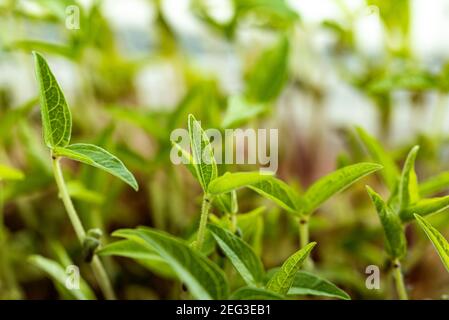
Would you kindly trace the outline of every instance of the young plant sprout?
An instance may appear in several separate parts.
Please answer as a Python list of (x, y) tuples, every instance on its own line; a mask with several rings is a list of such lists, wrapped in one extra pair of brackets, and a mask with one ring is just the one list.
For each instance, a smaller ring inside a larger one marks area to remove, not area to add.
[(444, 238), (442, 234), (428, 222), (422, 217), (416, 214), (415, 213), (415, 218), (418, 223), (429, 239), (432, 243), (436, 250), (443, 264), (449, 273), (449, 245), (448, 241)]
[[(401, 262), (407, 254), (407, 243), (405, 235), (405, 225), (418, 215), (423, 216), (442, 211), (449, 207), (449, 196), (430, 198), (421, 198), (420, 189), (414, 167), (416, 158), (419, 148), (418, 146), (413, 147), (408, 154), (399, 178), (394, 175), (396, 171), (394, 163), (382, 150), (376, 141), (360, 130), (362, 139), (373, 153), (391, 168), (390, 172), (392, 176), (385, 176), (386, 180), (391, 181), (390, 185), (394, 188), (387, 202), (384, 201), (379, 194), (369, 187), (366, 188), (368, 192), (379, 216), (385, 235), (386, 243), (385, 241), (386, 250), (391, 260), (393, 268), (393, 275), (397, 289), (398, 297), (403, 300), (408, 299), (408, 296), (402, 273)], [(397, 183), (393, 184), (396, 179)]]
[(138, 185), (134, 177), (119, 159), (105, 150), (95, 145), (82, 143), (70, 144), (72, 125), (71, 113), (66, 101), (64, 95), (46, 61), (39, 53), (34, 52), (36, 75), (39, 86), (41, 111), (43, 131), (43, 135), (46, 146), (50, 149), (53, 172), (59, 192), (59, 196), (62, 200), (79, 242), (89, 254), (94, 274), (103, 293), (105, 298), (114, 300), (115, 296), (112, 286), (100, 259), (92, 253), (99, 247), (99, 242), (92, 248), (92, 234), (96, 234), (98, 240), (98, 232), (90, 230), (86, 232), (73, 204), (66, 185), (61, 168), (60, 159), (66, 158), (94, 166), (112, 174), (131, 186), (134, 190), (138, 191)]

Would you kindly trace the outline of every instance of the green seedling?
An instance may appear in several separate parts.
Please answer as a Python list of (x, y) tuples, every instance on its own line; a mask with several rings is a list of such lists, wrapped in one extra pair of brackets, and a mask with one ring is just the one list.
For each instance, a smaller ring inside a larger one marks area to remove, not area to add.
[[(44, 141), (46, 145), (51, 151), (51, 156), (53, 172), (59, 192), (60, 199), (61, 198), (80, 244), (84, 246), (86, 242), (86, 232), (72, 202), (66, 183), (65, 183), (60, 163), (61, 158), (67, 158), (99, 168), (119, 178), (136, 190), (138, 189), (138, 185), (134, 177), (119, 159), (105, 150), (95, 145), (80, 143), (70, 145), (72, 126), (72, 118), (71, 113), (63, 93), (45, 59), (38, 53), (34, 52), (36, 75), (39, 86), (41, 111)], [(99, 258), (94, 255), (91, 262), (92, 267), (96, 278), (106, 299), (114, 299), (115, 295), (105, 270)]]
[[(439, 212), (449, 207), (449, 196), (422, 199), (420, 195), (418, 180), (415, 171), (415, 161), (419, 148), (415, 145), (408, 154), (401, 173), (399, 177), (392, 176), (384, 180), (393, 182), (397, 179), (397, 183), (390, 184), (394, 189), (386, 203), (379, 194), (369, 187), (366, 188), (379, 216), (385, 234), (386, 242), (386, 250), (391, 259), (393, 267), (393, 273), (399, 298), (402, 299), (407, 299), (408, 297), (402, 274), (401, 265), (401, 260), (406, 256), (407, 250), (407, 244), (404, 230), (406, 224), (412, 220), (415, 215), (423, 216)], [(395, 172), (395, 166), (393, 161), (389, 160), (391, 172)], [(382, 163), (386, 161), (386, 153), (382, 152), (384, 155)], [(382, 151), (378, 148), (378, 154)], [(367, 142), (366, 138), (362, 138)]]

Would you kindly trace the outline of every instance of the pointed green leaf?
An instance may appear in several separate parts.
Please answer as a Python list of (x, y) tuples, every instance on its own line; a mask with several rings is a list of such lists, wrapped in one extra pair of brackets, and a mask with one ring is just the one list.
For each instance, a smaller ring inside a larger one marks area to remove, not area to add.
[(328, 297), (346, 300), (351, 300), (350, 296), (345, 292), (329, 281), (325, 279), (305, 271), (299, 271), (296, 275), (292, 286), (288, 292), (288, 295), (310, 295), (317, 296)]
[(284, 263), (281, 267), (273, 276), (269, 281), (266, 288), (274, 292), (279, 294), (286, 295), (290, 289), (292, 285), (295, 278), (296, 274), (309, 254), (316, 244), (316, 242), (312, 242), (307, 245), (289, 257)]
[(415, 203), (419, 200), (419, 192), (417, 178), (414, 168), (415, 161), (419, 146), (415, 146), (409, 153), (405, 162), (404, 165), (399, 184), (399, 196), (400, 210), (404, 210), (409, 206)]
[(50, 148), (59, 147), (64, 147), (69, 144), (71, 136), (71, 129), (72, 123), (71, 114), (63, 93), (58, 84), (45, 59), (38, 52), (33, 52), (35, 61), (36, 76), (39, 84), (41, 111), (45, 144)]
[(401, 221), (398, 215), (389, 207), (387, 205), (377, 193), (369, 187), (367, 185), (367, 191), (370, 196), (373, 203), (379, 216), (385, 234), (386, 240), (386, 249), (389, 254), (394, 258), (400, 258), (404, 256), (407, 249), (407, 245), (403, 226)]
[(419, 192), (421, 197), (424, 197), (432, 195), (446, 190), (449, 189), (449, 172), (443, 172), (426, 180), (419, 184)]
[(400, 174), (398, 169), (393, 159), (383, 148), (379, 141), (378, 141), (364, 130), (360, 126), (356, 129), (360, 138), (363, 142), (369, 153), (375, 162), (381, 164), (383, 167), (381, 174), (390, 190), (394, 188), (397, 182), (398, 178)]
[(424, 231), (433, 244), (439, 255), (443, 264), (449, 273), (449, 244), (448, 242), (439, 231), (435, 228), (423, 218), (416, 214), (414, 216), (416, 220), (420, 226)]
[(230, 173), (228, 172), (223, 175), (213, 180), (210, 184), (208, 190), (210, 194), (218, 194), (230, 192), (249, 185), (253, 185), (267, 180), (271, 179), (272, 175), (268, 174), (264, 174), (259, 172), (244, 172)]
[(193, 296), (198, 299), (223, 299), (227, 297), (228, 293), (228, 285), (225, 277), (222, 271), (212, 262), (200, 253), (192, 249), (186, 242), (165, 233), (148, 228), (139, 228), (137, 229), (123, 229), (113, 233), (114, 236), (122, 237), (128, 239), (155, 250), (170, 266), (176, 274), (180, 281), (184, 282)]
[(56, 156), (66, 157), (101, 169), (117, 177), (129, 185), (135, 190), (138, 191), (138, 186), (137, 182), (132, 174), (119, 159), (104, 149), (94, 145), (88, 144), (83, 144), (75, 144), (62, 148), (56, 147), (53, 154)]
[(270, 178), (265, 179), (264, 177), (263, 181), (247, 186), (251, 189), (265, 197), (273, 201), (284, 209), (290, 212), (297, 214), (299, 208), (301, 204), (301, 198), (294, 189), (282, 181), (274, 177), (267, 176)]
[(264, 274), (264, 269), (260, 260), (256, 255), (248, 244), (247, 244), (237, 236), (230, 232), (216, 225), (210, 224), (208, 227), (215, 239), (217, 243), (226, 255), (242, 277), (248, 285), (254, 285), (256, 286), (262, 282)]
[(229, 299), (232, 300), (283, 300), (284, 298), (283, 296), (273, 292), (264, 289), (251, 287), (244, 287), (239, 289), (233, 293), (232, 294)]
[(180, 156), (184, 159), (183, 161), (185, 164), (190, 173), (197, 179), (199, 180), (197, 174), (195, 166), (193, 164), (194, 161), (193, 160), (192, 155), (181, 146), (177, 143), (173, 141), (171, 141), (172, 145), (175, 149), (176, 151), (180, 153)]
[(39, 255), (34, 255), (29, 257), (30, 264), (31, 263), (49, 275), (61, 288), (65, 289), (64, 291), (69, 295), (79, 300), (91, 300), (96, 298), (92, 291), (89, 287), (84, 280), (80, 281), (80, 289), (66, 289), (66, 282), (70, 274), (58, 263), (52, 260), (46, 258)]
[(188, 118), (188, 124), (192, 157), (197, 177), (204, 191), (207, 192), (208, 190), (209, 183), (217, 177), (217, 166), (212, 147), (209, 139), (201, 127), (200, 123), (190, 114)]
[(23, 180), (24, 178), (24, 174), (20, 170), (16, 169), (15, 168), (0, 164), (0, 181), (3, 180)]
[(250, 71), (247, 78), (247, 96), (252, 99), (259, 102), (268, 102), (274, 100), (281, 92), (288, 75), (288, 62), (289, 44), (286, 37), (282, 37), (281, 39), (274, 47), (267, 50), (260, 56)]
[(439, 212), (448, 208), (449, 206), (449, 196), (442, 197), (438, 197), (426, 199), (422, 199), (415, 204), (411, 206), (400, 212), (400, 216), (402, 221), (407, 222), (413, 219), (413, 214), (417, 214), (421, 216), (425, 216), (431, 214)]
[(333, 195), (347, 188), (354, 183), (365, 176), (370, 174), (382, 168), (382, 166), (374, 163), (360, 163), (348, 166), (347, 166), (333, 172), (321, 178), (310, 187), (305, 193), (303, 197), (305, 202), (305, 208), (303, 208), (303, 213), (308, 215), (314, 212), (319, 206)]

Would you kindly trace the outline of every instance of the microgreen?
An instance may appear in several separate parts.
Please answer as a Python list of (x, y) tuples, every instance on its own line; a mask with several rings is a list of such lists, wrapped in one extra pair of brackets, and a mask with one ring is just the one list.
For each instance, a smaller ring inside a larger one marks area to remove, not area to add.
[[(60, 158), (64, 157), (100, 168), (114, 175), (124, 181), (137, 190), (138, 186), (136, 180), (120, 160), (108, 152), (98, 146), (86, 144), (76, 144), (70, 145), (72, 126), (72, 116), (62, 90), (44, 58), (39, 53), (34, 52), (36, 75), (39, 86), (41, 111), (44, 140), (47, 146), (51, 151), (54, 176), (63, 202), (80, 243), (84, 246), (89, 238), (89, 234), (85, 230), (72, 202), (65, 182), (62, 173), (60, 165)], [(108, 278), (101, 262), (97, 256), (93, 256), (91, 264), (95, 275), (106, 298), (113, 299), (115, 296)], [(50, 269), (58, 271), (54, 266)], [(52, 272), (54, 277), (56, 272)]]

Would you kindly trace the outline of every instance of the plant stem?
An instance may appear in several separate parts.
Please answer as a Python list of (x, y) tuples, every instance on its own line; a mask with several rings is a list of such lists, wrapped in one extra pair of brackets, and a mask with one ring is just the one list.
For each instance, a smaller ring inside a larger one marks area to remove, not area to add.
[[(301, 216), (299, 219), (299, 236), (300, 248), (304, 248), (309, 242), (309, 218), (306, 216)], [(311, 258), (309, 257), (308, 256), (304, 262), (304, 269), (309, 270), (313, 269), (313, 262)]]
[(300, 248), (302, 248), (306, 246), (309, 242), (309, 226), (308, 217), (301, 217), (299, 220), (299, 232)]
[(408, 300), (407, 292), (405, 286), (402, 272), (401, 267), (401, 265), (398, 259), (394, 259), (393, 262), (393, 276), (395, 281), (397, 293), (400, 300)]
[(197, 235), (196, 248), (201, 251), (204, 242), (206, 227), (208, 219), (208, 216), (212, 200), (206, 193), (203, 197), (201, 212), (200, 222)]
[[(62, 172), (59, 160), (57, 157), (52, 157), (53, 170), (56, 182), (59, 192), (59, 196), (62, 200), (78, 239), (82, 246), (84, 241), (86, 233), (75, 209), (67, 189)], [(95, 276), (105, 298), (109, 300), (113, 300), (116, 299), (111, 284), (99, 257), (94, 255), (91, 265)]]

